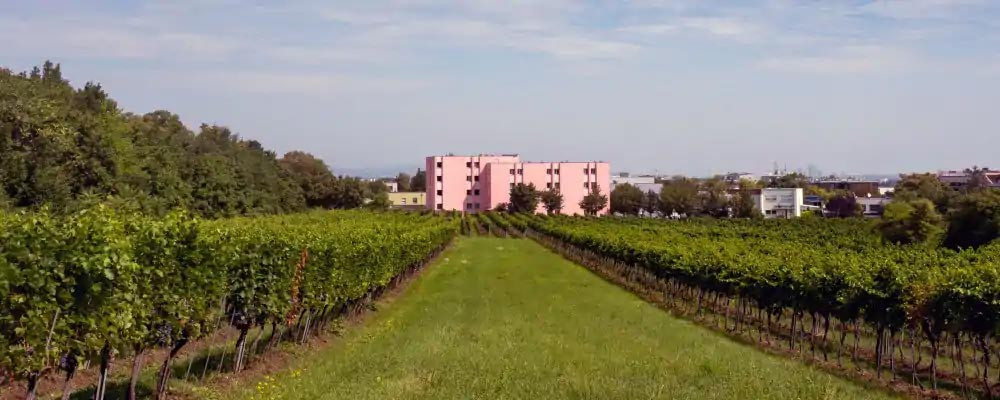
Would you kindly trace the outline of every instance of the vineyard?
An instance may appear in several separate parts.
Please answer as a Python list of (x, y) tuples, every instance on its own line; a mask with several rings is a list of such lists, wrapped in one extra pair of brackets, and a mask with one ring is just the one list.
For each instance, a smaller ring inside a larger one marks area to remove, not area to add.
[[(65, 379), (64, 400), (73, 392), (69, 384), (77, 371), (92, 364), (100, 371), (94, 398), (103, 399), (112, 359), (126, 354), (135, 360), (128, 398), (134, 398), (142, 355), (156, 349), (167, 348), (157, 375), (156, 398), (165, 398), (174, 358), (183, 347), (229, 325), (239, 333), (231, 354), (233, 372), (245, 368), (248, 354), (283, 341), (298, 341), (323, 330), (334, 318), (356, 310), (439, 252), (459, 230), (458, 219), (429, 215), (351, 211), (200, 221), (178, 211), (160, 219), (118, 212), (100, 206), (69, 216), (54, 216), (45, 212), (0, 214), (0, 381), (5, 387), (20, 382), (28, 399), (35, 398), (39, 381), (61, 374)], [(265, 327), (271, 336), (261, 344)], [(247, 337), (254, 328), (258, 332), (252, 340)]]
[(1000, 379), (1000, 342), (995, 338), (1000, 331), (1000, 243), (961, 252), (932, 248), (882, 245), (866, 222), (818, 220), (772, 221), (711, 220), (669, 221), (634, 219), (588, 219), (557, 217), (510, 218), (510, 222), (522, 232), (536, 232), (535, 238), (572, 259), (674, 311), (763, 346), (842, 368), (848, 360), (861, 377), (873, 373), (875, 379), (913, 385), (907, 391), (934, 396), (947, 392), (992, 398)]

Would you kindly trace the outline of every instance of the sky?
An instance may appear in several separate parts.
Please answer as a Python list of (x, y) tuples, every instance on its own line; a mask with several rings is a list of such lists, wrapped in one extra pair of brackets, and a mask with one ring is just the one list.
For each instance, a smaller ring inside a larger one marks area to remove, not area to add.
[(280, 153), (300, 148), (324, 159), (336, 171), (416, 169), (427, 155), (513, 153), (532, 161), (605, 160), (617, 171), (704, 175), (733, 171), (766, 172), (775, 164), (793, 169), (813, 167), (825, 173), (889, 173), (963, 168), (973, 165), (1000, 166), (1000, 2), (991, 0), (807, 1), (620, 0), (616, 1), (431, 0), (293, 1), (198, 0), (140, 1), (2, 0), (0, 10), (0, 66), (24, 71), (49, 59), (62, 64), (64, 75), (76, 86), (98, 81), (126, 111), (141, 113), (164, 109), (177, 113), (190, 128), (205, 123), (223, 125)]

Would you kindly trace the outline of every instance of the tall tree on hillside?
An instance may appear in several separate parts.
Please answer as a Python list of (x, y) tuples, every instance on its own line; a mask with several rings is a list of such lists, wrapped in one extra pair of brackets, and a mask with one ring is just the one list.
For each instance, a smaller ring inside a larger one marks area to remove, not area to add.
[(595, 216), (608, 205), (608, 197), (602, 194), (599, 185), (595, 184), (591, 190), (581, 201), (579, 205), (587, 216)]
[(403, 192), (407, 192), (411, 191), (411, 181), (412, 177), (408, 174), (401, 172), (397, 175), (395, 181), (398, 187), (398, 191)]
[(308, 153), (300, 151), (293, 151), (285, 154), (280, 161), (283, 166), (290, 171), (293, 177), (302, 189), (307, 207), (334, 208), (333, 189), (335, 177), (326, 164), (321, 160)]
[(947, 247), (958, 248), (969, 248), (981, 246), (994, 240), (1000, 236), (1000, 190), (994, 189), (986, 189), (965, 194), (958, 197), (952, 202), (952, 207), (947, 215), (948, 227), (944, 243)]
[(660, 201), (661, 211), (664, 215), (668, 216), (676, 212), (682, 215), (692, 215), (698, 210), (698, 194), (699, 190), (697, 182), (691, 179), (680, 176), (676, 176), (664, 182), (660, 194)]
[(417, 192), (422, 192), (426, 191), (426, 171), (419, 169), (418, 170), (411, 180), (410, 186), (410, 190)]
[(563, 207), (564, 197), (557, 189), (550, 189), (541, 193), (541, 201), (548, 215), (560, 214)]
[(519, 183), (510, 189), (510, 202), (508, 206), (508, 211), (514, 213), (534, 213), (538, 205), (540, 195), (533, 183), (526, 184)]
[(884, 215), (878, 224), (878, 228), (884, 240), (891, 243), (900, 244), (909, 244), (920, 243), (932, 245), (936, 245), (942, 231), (941, 225), (943, 220), (932, 202), (927, 199), (918, 198), (913, 200), (896, 200), (886, 205)]
[(618, 185), (612, 190), (610, 196), (611, 212), (616, 214), (633, 215), (638, 215), (642, 209), (645, 196), (639, 188), (633, 185), (627, 183)]

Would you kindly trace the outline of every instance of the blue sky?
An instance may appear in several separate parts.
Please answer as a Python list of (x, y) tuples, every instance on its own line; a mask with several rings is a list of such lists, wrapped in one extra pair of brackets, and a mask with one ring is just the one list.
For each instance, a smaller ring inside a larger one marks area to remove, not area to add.
[(73, 84), (98, 81), (130, 112), (171, 109), (193, 128), (202, 122), (223, 124), (280, 152), (299, 148), (320, 156), (335, 168), (418, 167), (425, 155), (448, 153), (518, 153), (531, 160), (607, 160), (618, 170), (702, 175), (737, 170), (764, 172), (775, 162), (797, 169), (813, 165), (828, 173), (921, 171), (981, 165), (1000, 166), (1000, 2), (985, 0), (834, 1), (707, 1), (681, 0), (585, 1), (405, 0), (256, 2), (235, 0), (124, 1), (12, 0), (0, 2), (0, 65), (22, 71), (47, 59), (62, 63)]

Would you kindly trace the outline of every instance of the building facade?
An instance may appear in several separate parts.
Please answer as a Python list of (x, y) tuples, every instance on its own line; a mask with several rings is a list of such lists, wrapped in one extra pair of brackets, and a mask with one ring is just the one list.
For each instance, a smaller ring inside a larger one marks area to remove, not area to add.
[(611, 176), (611, 183), (615, 188), (619, 185), (626, 184), (636, 185), (645, 184), (655, 184), (655, 177), (651, 176)]
[[(584, 214), (578, 203), (594, 188), (599, 188), (602, 194), (610, 196), (610, 164), (606, 162), (522, 162), (518, 155), (496, 155), (450, 156), (431, 156), (426, 158), (427, 181), (426, 208), (443, 211), (458, 210), (469, 212), (486, 211), (508, 202), (511, 189), (518, 183), (533, 184), (539, 192), (551, 189), (557, 190), (564, 196), (562, 214)], [(607, 214), (610, 204), (599, 213)], [(540, 203), (537, 212), (545, 212)]]
[(426, 192), (390, 192), (387, 194), (390, 204), (390, 208), (395, 209), (424, 209), (426, 206)]
[(755, 189), (752, 193), (752, 198), (757, 209), (763, 214), (765, 218), (792, 218), (801, 217), (803, 201), (803, 189), (799, 188), (767, 188), (763, 189)]

